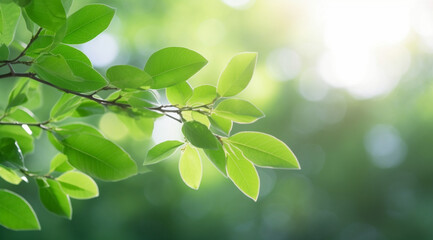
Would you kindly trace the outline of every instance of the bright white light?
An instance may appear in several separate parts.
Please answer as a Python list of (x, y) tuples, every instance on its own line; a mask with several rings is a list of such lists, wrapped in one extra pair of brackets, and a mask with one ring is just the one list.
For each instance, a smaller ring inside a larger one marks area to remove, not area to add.
[(276, 79), (282, 81), (286, 81), (297, 77), (301, 70), (302, 65), (301, 60), (297, 52), (288, 48), (281, 48), (273, 51), (268, 55), (267, 60), (267, 68), (271, 75)]
[(32, 135), (32, 131), (27, 124), (23, 124), (25, 125), (22, 125), (22, 127), (25, 131), (27, 134)]
[(181, 124), (178, 123), (174, 120), (168, 117), (161, 117), (156, 120), (154, 124), (154, 128), (152, 136), (153, 139), (156, 144), (169, 140), (177, 140), (184, 141), (183, 136), (181, 132)]
[(398, 131), (394, 127), (387, 125), (376, 125), (368, 132), (365, 138), (364, 144), (367, 151), (370, 155), (372, 160), (375, 165), (381, 168), (389, 168), (394, 167), (398, 165), (403, 161), (406, 154), (406, 145), (403, 140), (400, 136)]
[(409, 1), (399, 1), (380, 0), (376, 1), (328, 1), (324, 11), (323, 21), (324, 21), (323, 36), (327, 51), (323, 54), (319, 64), (319, 70), (325, 81), (334, 87), (347, 89), (353, 95), (360, 98), (370, 98), (388, 93), (397, 85), (402, 75), (407, 71), (410, 61), (410, 55), (402, 44), (410, 30), (410, 19), (411, 5)]
[(118, 44), (115, 38), (111, 34), (103, 33), (94, 39), (80, 46), (80, 48), (89, 58), (94, 66), (98, 67), (102, 67), (106, 66), (115, 60), (118, 54)]
[(251, 6), (254, 2), (254, 0), (222, 0), (222, 2), (231, 7), (237, 9), (245, 9)]

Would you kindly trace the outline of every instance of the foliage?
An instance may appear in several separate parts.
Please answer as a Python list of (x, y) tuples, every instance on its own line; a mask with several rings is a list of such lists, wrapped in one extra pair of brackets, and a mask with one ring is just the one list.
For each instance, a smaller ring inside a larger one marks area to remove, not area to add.
[[(73, 215), (70, 198), (89, 199), (99, 195), (98, 188), (93, 178), (105, 181), (118, 181), (138, 174), (137, 164), (124, 149), (109, 140), (95, 127), (81, 123), (65, 123), (65, 120), (112, 112), (131, 126), (140, 127), (140, 121), (152, 122), (159, 117), (165, 116), (183, 124), (182, 131), (185, 141), (167, 141), (154, 146), (148, 153), (143, 165), (155, 164), (169, 158), (178, 148), (182, 149), (178, 168), (185, 184), (194, 189), (198, 189), (202, 178), (202, 160), (207, 157), (222, 174), (227, 177), (248, 197), (257, 200), (260, 186), (256, 166), (295, 169), (300, 168), (296, 158), (284, 143), (267, 134), (255, 132), (243, 132), (231, 135), (233, 123), (251, 123), (263, 117), (263, 112), (246, 100), (233, 98), (247, 86), (253, 75), (257, 57), (256, 53), (240, 53), (232, 58), (220, 76), (217, 87), (204, 85), (193, 88), (186, 81), (207, 65), (207, 60), (198, 53), (186, 48), (170, 47), (155, 52), (148, 60), (143, 70), (127, 65), (119, 65), (110, 67), (104, 76), (94, 69), (85, 54), (69, 44), (80, 44), (91, 40), (107, 28), (114, 15), (114, 9), (100, 4), (88, 5), (71, 14), (67, 13), (72, 1), (50, 0), (3, 0), (0, 5), (1, 21), (0, 36), (1, 52), (0, 67), (5, 73), (0, 75), (0, 79), (18, 79), (10, 94), (7, 105), (0, 115), (0, 177), (14, 185), (33, 178), (37, 183), (41, 202), (50, 212), (70, 219)], [(12, 230), (32, 230), (41, 228), (37, 218), (29, 203), (15, 193), (8, 190), (0, 190), (0, 224)], [(34, 150), (34, 141), (45, 131), (51, 143), (60, 152), (51, 160), (51, 167), (48, 173), (31, 172), (25, 166), (24, 157)], [(53, 107), (48, 120), (40, 121), (33, 113), (31, 104), (39, 100), (41, 86), (51, 87), (64, 93)], [(13, 42), (17, 24), (20, 19), (24, 19), (28, 30), (33, 35), (26, 47), (14, 58), (9, 58), (9, 50), (20, 47)], [(164, 90), (170, 105), (161, 105), (156, 93)]]

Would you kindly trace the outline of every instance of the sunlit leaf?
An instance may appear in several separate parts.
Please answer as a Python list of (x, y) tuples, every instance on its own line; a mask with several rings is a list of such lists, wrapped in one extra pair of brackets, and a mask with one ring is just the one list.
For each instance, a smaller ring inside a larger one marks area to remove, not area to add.
[(64, 43), (73, 44), (79, 44), (84, 43), (92, 39), (98, 35), (108, 27), (114, 15), (114, 9), (102, 4), (91, 4), (93, 5), (88, 5), (80, 9), (76, 12), (69, 16), (67, 20), (67, 28), (65, 36), (63, 40)]
[(201, 160), (198, 152), (195, 148), (188, 144), (185, 149), (182, 153), (179, 163), (179, 169), (181, 177), (185, 184), (191, 188), (197, 190), (199, 187), (201, 182), (203, 169)]
[(151, 55), (144, 69), (147, 73), (151, 75), (154, 81), (151, 88), (156, 89), (164, 88), (172, 86), (185, 81), (191, 77), (207, 64), (207, 60), (202, 56), (196, 52), (186, 48), (176, 47), (168, 47), (160, 50)]
[(72, 215), (72, 209), (69, 197), (65, 194), (61, 188), (60, 184), (56, 181), (52, 179), (48, 179), (38, 178), (37, 182), (39, 189), (39, 193), (40, 199), (46, 209), (53, 213), (66, 218), (71, 219)]
[(40, 226), (39, 222), (34, 211), (28, 202), (20, 196), (10, 191), (4, 189), (0, 189), (0, 224), (9, 229), (14, 230), (39, 230)]
[(225, 144), (225, 149), (227, 152), (227, 172), (228, 176), (239, 189), (247, 196), (256, 201), (259, 195), (260, 183), (259, 177), (257, 171), (252, 163), (245, 158), (240, 150), (234, 147), (229, 146)]
[(170, 157), (178, 148), (179, 147), (185, 143), (178, 141), (174, 140), (170, 140), (158, 144), (151, 148), (147, 154), (147, 156), (143, 164), (146, 165), (154, 164), (166, 159)]
[(63, 191), (72, 198), (79, 199), (88, 199), (96, 197), (99, 195), (98, 187), (94, 180), (88, 176), (80, 172), (71, 171), (63, 174), (56, 179), (60, 184)]
[(240, 132), (228, 138), (228, 141), (235, 146), (240, 149), (245, 157), (256, 165), (262, 167), (285, 168), (292, 168), (299, 169), (300, 167), (297, 158), (286, 144), (274, 137), (270, 135), (264, 133), (256, 132)]
[(218, 81), (217, 92), (223, 97), (230, 97), (236, 95), (242, 91), (246, 87), (250, 81), (253, 75), (257, 59), (257, 53), (246, 52), (234, 56), (230, 61), (222, 73)]
[(249, 102), (245, 100), (237, 99), (226, 99), (221, 101), (214, 110), (214, 113), (218, 116), (240, 123), (251, 123), (265, 116), (262, 111)]

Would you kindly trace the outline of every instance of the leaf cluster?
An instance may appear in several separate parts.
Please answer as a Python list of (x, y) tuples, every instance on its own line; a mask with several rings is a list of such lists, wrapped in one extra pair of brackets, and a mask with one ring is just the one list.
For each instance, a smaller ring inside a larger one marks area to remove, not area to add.
[[(253, 123), (264, 116), (263, 112), (251, 103), (236, 96), (248, 86), (253, 74), (257, 59), (257, 53), (248, 52), (237, 54), (230, 60), (218, 79), (217, 86), (204, 85), (193, 87), (187, 81), (207, 64), (207, 60), (195, 51), (180, 47), (168, 47), (153, 53), (142, 69), (128, 65), (113, 65), (103, 74), (96, 70), (87, 56), (72, 44), (82, 44), (94, 38), (108, 27), (115, 13), (114, 9), (102, 4), (90, 4), (69, 15), (70, 0), (1, 0), (0, 5), (0, 68), (8, 72), (0, 75), (0, 79), (18, 79), (10, 92), (6, 107), (0, 113), (0, 177), (8, 183), (17, 185), (30, 180), (36, 181), (41, 202), (47, 210), (57, 215), (68, 218), (72, 217), (71, 199), (90, 199), (98, 196), (98, 187), (93, 178), (104, 181), (119, 181), (138, 174), (137, 164), (123, 148), (105, 137), (96, 127), (79, 122), (71, 124), (67, 119), (76, 119), (110, 112), (119, 118), (136, 135), (142, 137), (159, 117), (166, 116), (182, 124), (183, 141), (171, 140), (160, 143), (152, 147), (144, 158), (143, 165), (156, 164), (167, 159), (180, 149), (179, 172), (185, 184), (193, 189), (199, 189), (203, 174), (202, 161), (210, 160), (224, 177), (228, 178), (246, 195), (254, 200), (258, 199), (260, 183), (256, 167), (299, 169), (298, 161), (286, 144), (268, 134), (256, 132), (242, 132), (231, 134), (232, 125)], [(0, 224), (12, 230), (28, 230), (41, 229), (38, 220), (30, 204), (16, 193), (0, 188)], [(25, 165), (25, 155), (35, 150), (34, 141), (42, 136), (43, 131), (59, 153), (52, 159), (49, 172), (43, 173), (29, 171)], [(32, 111), (42, 105), (41, 86), (54, 88), (64, 93), (51, 110), (49, 119), (41, 122)], [(32, 37), (24, 49), (15, 49), (14, 39), (17, 23), (23, 19)], [(158, 92), (164, 92), (169, 105), (162, 105)], [(16, 65), (23, 65), (26, 70), (22, 72), (15, 72)], [(16, 57), (9, 57), (10, 50), (20, 51)]]

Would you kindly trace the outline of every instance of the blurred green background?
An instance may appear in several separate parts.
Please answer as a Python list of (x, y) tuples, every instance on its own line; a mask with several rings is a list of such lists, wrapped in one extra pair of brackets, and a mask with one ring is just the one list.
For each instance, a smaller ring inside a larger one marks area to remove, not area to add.
[[(354, 239), (358, 240), (393, 239), (433, 239), (433, 69), (433, 3), (426, 0), (371, 1), (339, 0), (182, 0), (110, 0), (100, 1), (117, 9), (115, 18), (106, 33), (80, 47), (103, 73), (109, 65), (128, 64), (143, 67), (150, 54), (161, 48), (169, 46), (183, 46), (199, 52), (209, 60), (208, 66), (190, 80), (191, 85), (215, 84), (221, 71), (232, 55), (244, 51), (255, 51), (259, 53), (258, 67), (252, 81), (242, 96), (262, 108), (267, 117), (251, 125), (236, 125), (233, 131), (250, 130), (267, 132), (286, 142), (298, 157), (302, 171), (260, 169), (261, 185), (259, 200), (255, 203), (241, 193), (210, 164), (205, 163), (203, 183), (197, 192), (183, 184), (177, 169), (177, 157), (151, 168), (150, 172), (116, 183), (99, 182), (100, 197), (86, 201), (72, 200), (74, 212), (71, 221), (53, 215), (44, 209), (39, 201), (35, 182), (16, 187), (1, 182), (0, 187), (7, 187), (21, 194), (34, 206), (42, 226), (41, 232), (12, 232), (0, 227), (0, 239), (93, 239)], [(153, 140), (133, 139), (121, 126), (111, 127), (117, 120), (110, 114), (101, 118), (90, 118), (85, 120), (101, 127), (105, 134), (130, 151), (139, 164), (147, 151), (156, 142), (178, 138), (179, 125), (168, 119), (157, 120), (153, 132)], [(55, 152), (44, 137), (37, 141), (36, 151), (25, 159), (31, 170), (46, 171)], [(44, 105), (36, 111), (40, 119), (47, 118), (50, 108), (60, 95), (52, 89), (43, 88)], [(0, 90), (0, 107), (4, 107), (12, 83), (2, 82)], [(16, 38), (26, 42), (29, 37), (22, 24)], [(94, 1), (74, 0), (71, 12), (90, 2)]]

